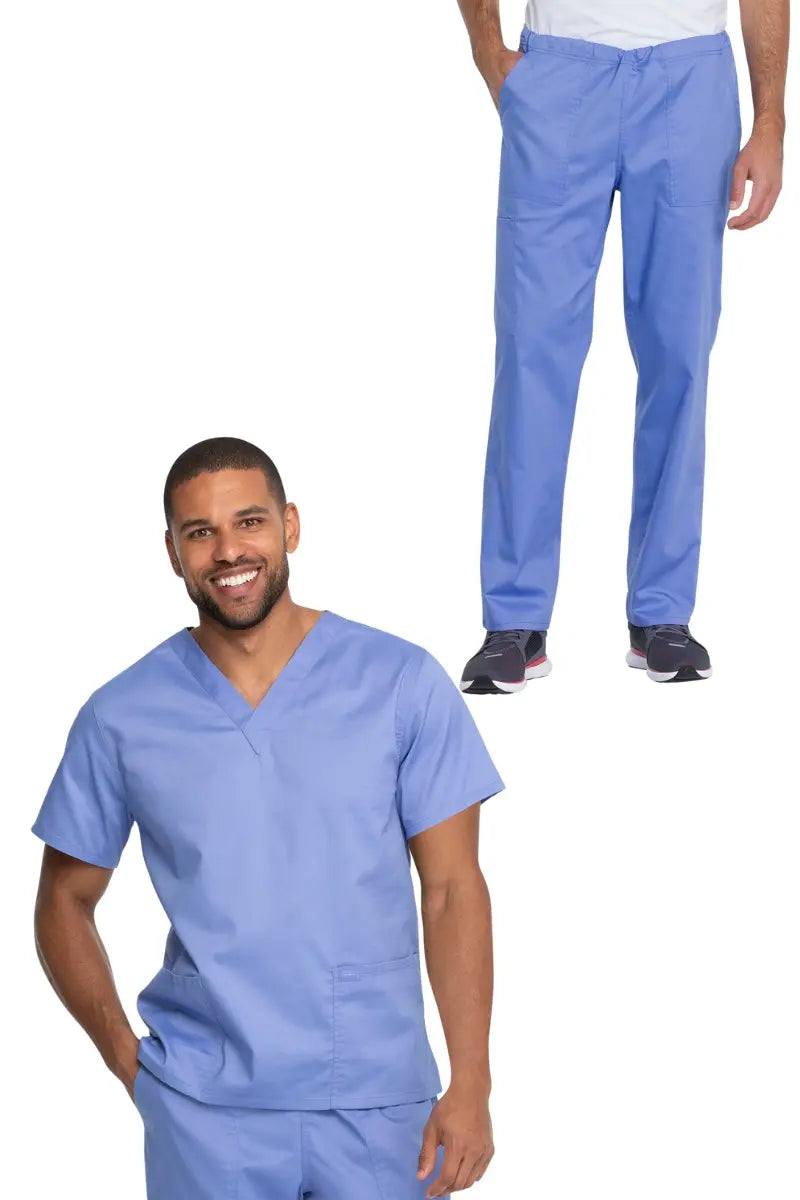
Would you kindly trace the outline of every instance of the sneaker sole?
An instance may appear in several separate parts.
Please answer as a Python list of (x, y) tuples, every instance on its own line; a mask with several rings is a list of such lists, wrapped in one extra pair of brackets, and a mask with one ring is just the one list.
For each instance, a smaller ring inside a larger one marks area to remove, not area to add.
[(552, 663), (546, 656), (533, 661), (526, 666), (525, 675), (523, 680), (512, 682), (494, 680), (489, 677), (481, 677), (471, 680), (462, 679), (459, 684), (460, 690), (467, 694), (513, 694), (522, 691), (529, 680), (543, 678), (549, 675), (552, 670)]
[(702, 669), (686, 666), (680, 668), (674, 671), (664, 672), (655, 671), (647, 666), (646, 658), (644, 654), (631, 648), (626, 655), (626, 662), (629, 667), (636, 669), (645, 670), (650, 679), (658, 683), (698, 681), (709, 678), (712, 674), (712, 668)]

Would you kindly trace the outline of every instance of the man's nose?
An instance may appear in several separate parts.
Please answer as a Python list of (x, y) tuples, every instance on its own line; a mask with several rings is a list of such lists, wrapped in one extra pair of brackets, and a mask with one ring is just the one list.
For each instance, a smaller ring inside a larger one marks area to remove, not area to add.
[(238, 559), (246, 556), (242, 537), (235, 531), (221, 531), (217, 539), (214, 556), (217, 561), (225, 561), (235, 565)]

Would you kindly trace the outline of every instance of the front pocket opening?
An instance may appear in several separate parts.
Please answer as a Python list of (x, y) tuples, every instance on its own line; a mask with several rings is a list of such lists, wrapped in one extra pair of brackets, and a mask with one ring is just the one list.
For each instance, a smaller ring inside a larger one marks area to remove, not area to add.
[(415, 952), (410, 955), (397, 959), (383, 960), (362, 964), (346, 964), (338, 966), (335, 970), (337, 978), (342, 981), (355, 981), (362, 977), (404, 969), (419, 963), (419, 953)]
[(498, 95), (498, 110), (501, 107), (503, 98), (507, 89), (506, 85), (511, 78), (529, 57), (529, 51), (522, 51), (522, 57), (518, 59), (506, 75), (501, 83)]

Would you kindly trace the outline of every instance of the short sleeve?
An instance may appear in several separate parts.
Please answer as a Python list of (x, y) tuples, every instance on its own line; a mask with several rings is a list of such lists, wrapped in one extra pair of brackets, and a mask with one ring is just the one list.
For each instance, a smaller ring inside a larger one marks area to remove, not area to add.
[(397, 794), (401, 820), (407, 839), (478, 802), (482, 802), (504, 789), (504, 785), (490, 757), (467, 706), (456, 686), (438, 662), (426, 652), (421, 652), (421, 658), (408, 666), (400, 686), (398, 701), (398, 736), (399, 758)]
[(120, 772), (95, 715), (91, 697), (79, 711), (69, 731), (64, 752), (31, 831), (54, 848), (91, 864), (111, 869), (117, 866), (132, 827), (132, 819), (126, 805)]

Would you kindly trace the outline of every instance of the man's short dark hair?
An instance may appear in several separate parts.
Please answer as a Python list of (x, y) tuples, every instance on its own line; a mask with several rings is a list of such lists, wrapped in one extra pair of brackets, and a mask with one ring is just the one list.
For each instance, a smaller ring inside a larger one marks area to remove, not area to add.
[(170, 528), (172, 514), (171, 499), (174, 488), (203, 473), (230, 470), (258, 469), (263, 472), (272, 496), (282, 509), (286, 503), (286, 496), (281, 477), (274, 463), (266, 453), (252, 443), (233, 437), (220, 437), (206, 439), (188, 448), (176, 459), (168, 473), (164, 490), (164, 510), (167, 527)]

